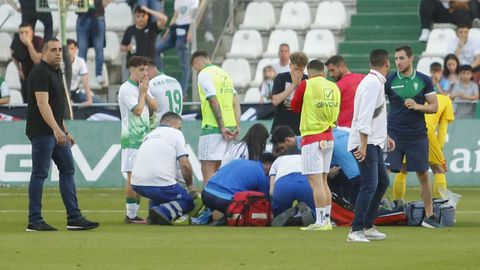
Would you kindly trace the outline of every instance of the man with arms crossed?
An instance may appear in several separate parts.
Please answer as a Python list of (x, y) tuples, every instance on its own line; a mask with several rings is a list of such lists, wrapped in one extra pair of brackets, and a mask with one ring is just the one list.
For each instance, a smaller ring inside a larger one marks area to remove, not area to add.
[(158, 104), (148, 91), (148, 67), (149, 59), (141, 56), (134, 56), (129, 59), (128, 66), (130, 73), (130, 78), (126, 82), (122, 84), (119, 90), (118, 99), (121, 115), (122, 126), (121, 137), (121, 146), (122, 150), (121, 161), (121, 172), (127, 174), (127, 180), (125, 184), (126, 209), (127, 213), (124, 222), (136, 224), (146, 222), (138, 216), (138, 212), (140, 200), (140, 196), (135, 193), (131, 186), (131, 176), (138, 149), (144, 138), (150, 130), (150, 118), (158, 108)]
[(313, 60), (307, 64), (307, 70), (309, 79), (301, 82), (296, 91), (292, 101), (292, 111), (298, 114), (301, 110), (300, 129), (302, 137), (301, 145), (302, 167), (302, 174), (306, 175), (311, 186), (312, 187), (316, 213), (316, 222), (300, 229), (304, 230), (319, 230), (321, 231), (332, 230), (332, 226), (330, 221), (331, 201), (331, 193), (327, 182), (327, 178), (333, 153), (333, 135), (332, 130), (338, 117), (340, 104), (340, 92), (337, 86), (324, 78), (324, 64), (319, 60)]
[(150, 199), (148, 224), (172, 225), (173, 221), (192, 210), (194, 206), (193, 198), (187, 191), (176, 182), (176, 166), (178, 161), (182, 175), (185, 180), (189, 192), (195, 193), (192, 175), (192, 168), (188, 158), (188, 154), (186, 148), (185, 138), (180, 130), (182, 125), (182, 118), (178, 114), (171, 112), (167, 112), (162, 117), (159, 126), (147, 135), (139, 149), (136, 161), (132, 171), (132, 187), (134, 191), (141, 195)]
[(368, 75), (363, 79), (358, 88), (355, 96), (354, 105), (354, 113), (351, 132), (348, 145), (348, 150), (353, 152), (358, 164), (362, 181), (355, 205), (355, 216), (350, 233), (348, 234), (347, 241), (358, 242), (369, 242), (369, 240), (381, 240), (385, 239), (386, 235), (379, 232), (373, 225), (380, 201), (389, 185), (389, 180), (383, 157), (384, 150), (386, 142), (389, 148), (394, 148), (394, 142), (388, 139), (387, 132), (387, 118), (386, 103), (384, 95), (384, 85), (390, 66), (388, 56), (388, 52), (382, 49), (375, 49), (370, 54), (370, 63), (371, 69)]
[(88, 230), (98, 227), (99, 223), (90, 221), (83, 217), (78, 206), (74, 178), (75, 167), (71, 150), (71, 146), (75, 142), (63, 123), (66, 104), (66, 98), (60, 67), (63, 53), (61, 43), (56, 39), (50, 39), (43, 42), (42, 58), (39, 64), (34, 66), (27, 81), (28, 89), (28, 107), (26, 127), (26, 133), (32, 144), (32, 171), (29, 186), (29, 223), (26, 231), (56, 231), (57, 229), (46, 223), (41, 215), (43, 184), (48, 175), (51, 159), (55, 162), (60, 174), (59, 184), (61, 196), (67, 212), (67, 230)]
[(236, 138), (240, 132), (240, 107), (237, 95), (230, 77), (224, 70), (212, 64), (206, 51), (197, 51), (192, 55), (191, 62), (192, 66), (198, 73), (198, 92), (201, 100), (202, 122), (202, 132), (199, 139), (198, 152), (198, 157), (201, 163), (201, 167), (204, 185), (210, 178), (219, 168), (224, 155), (230, 146), (232, 140)]
[(385, 85), (385, 92), (388, 97), (390, 104), (390, 109), (388, 119), (388, 135), (395, 141), (396, 146), (395, 150), (389, 153), (386, 162), (388, 168), (393, 172), (397, 173), (401, 170), (404, 157), (406, 157), (406, 170), (416, 172), (421, 186), (421, 195), (425, 204), (425, 210), (426, 218), (422, 221), (422, 226), (428, 228), (436, 228), (440, 226), (435, 220), (433, 215), (432, 194), (428, 176), (428, 154), (429, 150), (425, 120), (425, 114), (433, 114), (437, 112), (438, 108), (438, 102), (431, 79), (426, 75), (414, 70), (413, 65), (413, 54), (412, 49), (408, 46), (400, 46), (395, 49), (395, 63), (398, 71), (390, 74)]

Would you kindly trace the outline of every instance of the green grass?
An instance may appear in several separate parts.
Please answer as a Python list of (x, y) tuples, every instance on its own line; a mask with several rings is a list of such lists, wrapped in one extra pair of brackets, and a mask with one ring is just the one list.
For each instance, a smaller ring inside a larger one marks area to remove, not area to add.
[[(458, 207), (455, 227), (433, 230), (414, 227), (381, 227), (380, 230), (387, 233), (387, 240), (365, 244), (345, 242), (349, 228), (335, 228), (330, 232), (303, 232), (296, 228), (245, 228), (194, 226), (167, 227), (140, 225), (123, 225), (122, 221), (124, 217), (122, 191), (118, 189), (78, 189), (80, 205), (89, 219), (101, 222), (101, 227), (97, 230), (81, 232), (70, 232), (65, 229), (65, 215), (58, 190), (46, 189), (44, 193), (44, 219), (58, 228), (59, 232), (25, 232), (27, 217), (27, 199), (26, 188), (0, 188), (0, 269), (194, 269), (390, 269), (479, 269), (480, 241), (479, 227), (480, 213), (479, 208), (480, 188), (457, 188), (452, 190), (463, 195)], [(418, 190), (408, 189), (408, 200), (417, 199)], [(144, 207), (142, 215), (146, 214)]]

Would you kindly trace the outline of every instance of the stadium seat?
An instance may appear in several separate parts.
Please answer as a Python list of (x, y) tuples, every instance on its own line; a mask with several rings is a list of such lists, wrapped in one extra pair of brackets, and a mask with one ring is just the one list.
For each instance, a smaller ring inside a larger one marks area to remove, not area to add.
[(21, 22), (21, 14), (8, 4), (2, 4), (4, 5), (0, 5), (0, 22), (3, 22), (11, 13), (11, 16), (7, 19), (5, 23), (2, 27), (2, 32), (16, 33)]
[(108, 71), (105, 64), (103, 64), (102, 71), (103, 75), (105, 79), (105, 84), (103, 85), (99, 85), (96, 80), (95, 71), (95, 61), (93, 60), (88, 59), (87, 61), (87, 65), (89, 81), (90, 86), (92, 90), (99, 90), (109, 85), (109, 80)]
[(66, 30), (69, 31), (76, 31), (76, 22), (78, 17), (76, 13), (72, 11), (70, 11), (67, 13), (66, 26)]
[(260, 86), (263, 80), (263, 68), (268, 65), (272, 65), (272, 66), (279, 60), (277, 60), (270, 58), (263, 58), (258, 62), (255, 74), (255, 77), (253, 81), (251, 82), (250, 86), (255, 87), (256, 87)]
[(295, 52), (299, 50), (299, 44), (297, 35), (295, 31), (291, 30), (274, 30), (271, 34), (269, 40), (266, 52), (264, 54), (263, 52), (263, 57), (276, 57), (278, 53), (279, 44), (286, 43), (290, 46), (290, 50), (291, 52)]
[(245, 59), (240, 58), (238, 59), (226, 59), (222, 64), (222, 68), (230, 75), (235, 87), (243, 88), (247, 87), (251, 80), (251, 72), (249, 62)]
[(255, 30), (240, 30), (235, 33), (233, 37), (232, 46), (230, 52), (226, 54), (228, 58), (256, 58), (260, 56), (263, 51), (262, 39), (260, 33)]
[(312, 30), (308, 32), (305, 39), (304, 48), (304, 53), (310, 58), (318, 58), (325, 59), (336, 54), (336, 46), (334, 37), (333, 33), (329, 30), (323, 29), (319, 29), (317, 30)]
[(447, 54), (448, 46), (452, 39), (456, 37), (455, 31), (451, 29), (433, 29), (430, 34), (426, 47), (426, 49), (421, 56), (428, 56), (432, 57), (434, 56), (443, 57)]
[(0, 32), (0, 62), (5, 62), (9, 61), (11, 57), (11, 52), (10, 47), (12, 40), (12, 36), (11, 38), (10, 34), (4, 32)]
[(6, 72), (5, 75), (5, 81), (10, 89), (21, 89), (21, 84), (20, 82), (18, 70), (14, 62), (12, 60), (7, 66)]
[(267, 2), (252, 2), (247, 6), (243, 23), (239, 26), (241, 30), (242, 29), (269, 30), (275, 25), (275, 14), (274, 9), (271, 3)]
[(105, 20), (107, 31), (110, 30), (122, 32), (129, 26), (133, 24), (132, 17), (132, 12), (129, 6), (125, 3), (113, 3), (108, 5), (105, 9)]
[(256, 87), (251, 87), (253, 88), (249, 88), (246, 92), (243, 101), (245, 102), (258, 103), (260, 99), (261, 93), (260, 94), (260, 89)]
[(316, 12), (315, 21), (311, 26), (312, 29), (324, 29), (339, 30), (343, 29), (346, 25), (346, 11), (345, 7), (343, 3), (339, 1), (334, 1), (332, 2), (326, 1), (319, 4)]
[(440, 57), (423, 57), (418, 61), (417, 65), (416, 70), (427, 75), (430, 75), (430, 64), (437, 62), (443, 65), (444, 60)]
[(307, 3), (303, 2), (286, 2), (283, 6), (280, 17), (279, 23), (277, 24), (276, 29), (283, 29), (304, 30), (310, 25), (311, 21), (310, 9)]
[(25, 103), (23, 101), (22, 95), (20, 91), (21, 90), (15, 89), (10, 89), (10, 99), (9, 104), (13, 105), (14, 104), (21, 104)]
[[(104, 60), (107, 61), (114, 61), (118, 57), (120, 50), (120, 42), (117, 34), (111, 31), (107, 31), (109, 32), (106, 32), (106, 46), (104, 49)], [(93, 48), (89, 48), (87, 52), (87, 58), (90, 59), (95, 59), (95, 52)]]
[(478, 28), (472, 28), (469, 30), (469, 34), (468, 39), (472, 39), (476, 41), (478, 45), (479, 43), (480, 45), (480, 29)]

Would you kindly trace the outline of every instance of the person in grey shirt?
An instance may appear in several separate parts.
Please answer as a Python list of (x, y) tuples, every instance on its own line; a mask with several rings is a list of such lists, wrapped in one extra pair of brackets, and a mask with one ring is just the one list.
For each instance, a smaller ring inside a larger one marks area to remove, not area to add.
[[(471, 65), (464, 65), (459, 68), (459, 82), (454, 85), (451, 96), (452, 100), (461, 101), (477, 101), (479, 98), (479, 89), (477, 84), (472, 81), (473, 71)], [(473, 118), (475, 114), (476, 103), (472, 102), (470, 103), (468, 102), (466, 103), (465, 102), (455, 104), (455, 117), (464, 118)]]

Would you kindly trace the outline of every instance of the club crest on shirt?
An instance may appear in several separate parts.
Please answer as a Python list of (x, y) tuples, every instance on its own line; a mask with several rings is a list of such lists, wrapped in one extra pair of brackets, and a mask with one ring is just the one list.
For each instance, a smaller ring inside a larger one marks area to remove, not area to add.
[(416, 82), (413, 83), (413, 84), (415, 91), (418, 91), (418, 86), (420, 85)]

